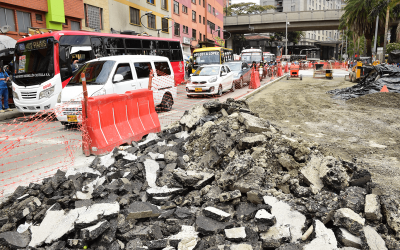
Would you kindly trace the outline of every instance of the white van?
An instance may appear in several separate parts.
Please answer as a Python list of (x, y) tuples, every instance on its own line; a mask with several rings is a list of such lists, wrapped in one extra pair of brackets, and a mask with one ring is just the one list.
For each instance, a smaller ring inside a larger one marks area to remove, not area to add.
[(81, 73), (85, 73), (88, 97), (109, 94), (123, 94), (127, 91), (139, 89), (148, 89), (150, 70), (153, 70), (154, 74), (152, 85), (154, 103), (164, 111), (171, 111), (174, 100), (177, 96), (177, 88), (174, 83), (174, 73), (168, 58), (160, 56), (132, 55), (123, 55), (119, 56), (104, 57), (86, 62), (74, 75), (59, 95), (57, 99), (56, 112), (57, 119), (64, 125), (80, 122), (79, 116), (82, 110), (81, 101), (83, 98), (83, 91)]

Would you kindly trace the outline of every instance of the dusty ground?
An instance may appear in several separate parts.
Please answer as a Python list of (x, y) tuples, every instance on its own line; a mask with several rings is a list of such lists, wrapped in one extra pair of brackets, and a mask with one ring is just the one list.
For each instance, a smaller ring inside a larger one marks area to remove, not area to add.
[(248, 100), (254, 112), (258, 112), (260, 116), (279, 126), (285, 133), (293, 133), (302, 138), (319, 143), (322, 147), (326, 155), (333, 155), (349, 161), (363, 162), (366, 168), (371, 172), (373, 181), (380, 184), (385, 194), (393, 194), (400, 198), (400, 94), (390, 93), (378, 93), (346, 101), (333, 99), (326, 92), (333, 89), (348, 87), (353, 83), (343, 81), (345, 77), (337, 77), (333, 80), (315, 79), (305, 76), (302, 81), (293, 79), (289, 80), (284, 79), (268, 87)]

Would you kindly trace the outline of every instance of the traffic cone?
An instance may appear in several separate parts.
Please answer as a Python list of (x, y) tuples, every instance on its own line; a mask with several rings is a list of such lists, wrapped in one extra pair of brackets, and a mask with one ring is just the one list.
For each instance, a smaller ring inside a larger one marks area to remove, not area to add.
[(288, 67), (288, 63), (286, 63), (285, 66), (285, 73), (288, 73), (289, 72)]
[(389, 91), (386, 85), (384, 85), (380, 91), (381, 92), (389, 92)]
[(282, 67), (279, 66), (278, 69), (278, 77), (281, 77), (283, 75), (282, 71)]

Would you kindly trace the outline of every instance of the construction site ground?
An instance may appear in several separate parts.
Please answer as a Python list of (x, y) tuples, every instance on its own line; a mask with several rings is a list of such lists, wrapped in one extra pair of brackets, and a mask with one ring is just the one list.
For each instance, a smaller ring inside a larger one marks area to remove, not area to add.
[(333, 80), (321, 79), (315, 79), (304, 74), (303, 81), (297, 78), (288, 80), (284, 79), (271, 85), (248, 99), (252, 110), (262, 117), (279, 126), (285, 133), (292, 133), (306, 140), (318, 143), (322, 147), (324, 155), (332, 155), (348, 161), (364, 162), (367, 169), (371, 172), (373, 181), (381, 186), (384, 194), (400, 196), (400, 184), (398, 180), (400, 173), (400, 94), (392, 93), (377, 93), (346, 101), (333, 99), (326, 92), (333, 89), (349, 87), (355, 84), (344, 80), (344, 76), (338, 74)]

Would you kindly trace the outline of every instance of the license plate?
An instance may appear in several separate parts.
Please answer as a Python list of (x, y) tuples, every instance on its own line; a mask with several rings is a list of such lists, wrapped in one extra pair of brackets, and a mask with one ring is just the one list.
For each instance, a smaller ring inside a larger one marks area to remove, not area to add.
[(202, 88), (195, 88), (195, 92), (202, 92)]
[(76, 115), (67, 115), (67, 118), (68, 122), (78, 122), (77, 117)]

